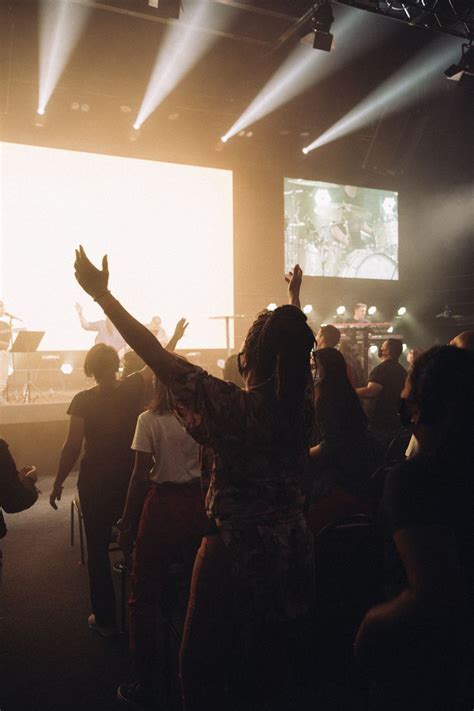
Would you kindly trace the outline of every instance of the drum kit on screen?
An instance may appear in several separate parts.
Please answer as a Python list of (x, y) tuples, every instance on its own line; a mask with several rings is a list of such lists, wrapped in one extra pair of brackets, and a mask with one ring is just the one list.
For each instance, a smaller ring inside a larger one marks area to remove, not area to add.
[[(288, 267), (296, 263), (301, 265), (305, 274), (311, 276), (341, 277), (394, 280), (398, 278), (397, 254), (398, 250), (398, 222), (394, 219), (386, 221), (375, 218), (370, 210), (365, 207), (344, 202), (332, 202), (315, 208), (314, 217), (304, 213), (298, 201), (294, 199), (290, 217), (287, 216), (285, 227), (286, 237), (286, 263)], [(285, 194), (293, 198), (303, 191), (299, 188)]]

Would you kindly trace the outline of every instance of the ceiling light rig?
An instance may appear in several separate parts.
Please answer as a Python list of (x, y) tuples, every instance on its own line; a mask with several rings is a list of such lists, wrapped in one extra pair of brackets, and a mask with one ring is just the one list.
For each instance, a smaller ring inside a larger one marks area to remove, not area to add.
[(456, 64), (451, 65), (445, 72), (446, 77), (450, 80), (459, 82), (459, 86), (468, 86), (474, 88), (474, 40), (470, 40), (470, 42), (462, 45), (462, 55), (460, 61)]
[(333, 48), (334, 38), (330, 31), (334, 18), (331, 3), (327, 0), (320, 0), (313, 5), (312, 24), (312, 32), (303, 38), (302, 42), (307, 44), (311, 43), (314, 49), (320, 50), (328, 52)]
[(474, 35), (474, 7), (471, 0), (342, 0), (336, 0), (338, 3), (365, 10), (414, 26), (463, 38), (469, 41)]

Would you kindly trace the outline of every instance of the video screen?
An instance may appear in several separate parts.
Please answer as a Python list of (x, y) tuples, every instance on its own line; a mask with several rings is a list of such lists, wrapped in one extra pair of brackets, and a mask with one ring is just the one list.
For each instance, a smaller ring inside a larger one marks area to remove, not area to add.
[(299, 264), (307, 276), (392, 280), (398, 280), (398, 196), (396, 192), (293, 178), (284, 178), (285, 235), (285, 270), (290, 270), (295, 264)]
[(0, 296), (7, 311), (19, 318), (13, 321), (14, 337), (23, 329), (45, 331), (39, 350), (86, 350), (93, 345), (98, 332), (83, 329), (78, 311), (82, 306), (85, 321), (95, 323), (104, 318), (102, 311), (80, 288), (74, 277), (74, 250), (81, 243), (95, 264), (100, 264), (103, 254), (109, 254), (110, 289), (129, 311), (145, 325), (158, 315), (167, 338), (171, 337), (176, 323), (182, 316), (187, 318), (189, 326), (179, 345), (184, 350), (226, 347), (225, 320), (213, 317), (234, 313), (233, 258), (233, 196), (232, 171), (10, 143), (0, 143)]

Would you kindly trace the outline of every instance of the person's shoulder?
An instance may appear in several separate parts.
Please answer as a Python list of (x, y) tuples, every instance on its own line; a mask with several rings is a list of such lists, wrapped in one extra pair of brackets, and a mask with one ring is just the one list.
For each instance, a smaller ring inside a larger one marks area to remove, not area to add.
[(87, 406), (92, 403), (96, 401), (98, 394), (98, 387), (94, 385), (94, 387), (87, 389), (81, 391), (75, 394), (71, 402), (67, 411), (67, 414), (76, 414), (76, 410), (83, 407)]
[(120, 388), (122, 392), (132, 393), (141, 392), (144, 388), (144, 379), (140, 371), (137, 371), (120, 380)]

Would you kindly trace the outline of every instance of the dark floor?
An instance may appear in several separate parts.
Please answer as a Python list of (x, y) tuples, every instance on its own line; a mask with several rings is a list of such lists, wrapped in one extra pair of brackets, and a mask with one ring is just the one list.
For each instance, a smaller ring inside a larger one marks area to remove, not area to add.
[(50, 711), (84, 709), (89, 711), (117, 709), (115, 698), (117, 686), (128, 675), (128, 653), (126, 636), (105, 640), (88, 629), (87, 618), (89, 613), (87, 569), (80, 564), (79, 544), (71, 548), (69, 537), (71, 499), (75, 492), (75, 476), (70, 476), (57, 512), (49, 506), (49, 495), (53, 480), (45, 478), (38, 483), (43, 492), (33, 509), (5, 517), (9, 531), (1, 546), (3, 553), (3, 579), (0, 597), (0, 707), (1, 711)]

